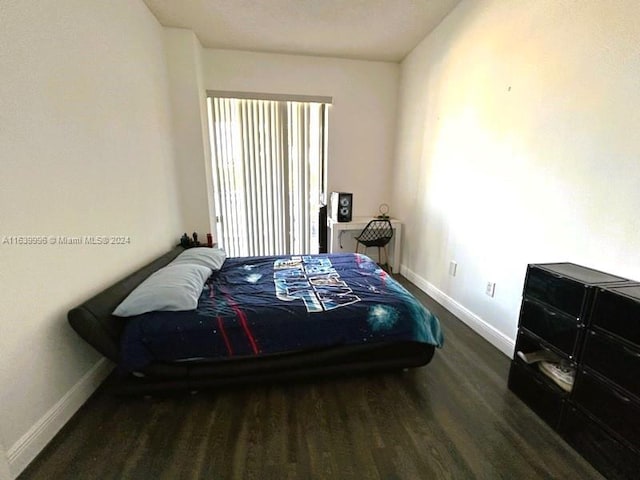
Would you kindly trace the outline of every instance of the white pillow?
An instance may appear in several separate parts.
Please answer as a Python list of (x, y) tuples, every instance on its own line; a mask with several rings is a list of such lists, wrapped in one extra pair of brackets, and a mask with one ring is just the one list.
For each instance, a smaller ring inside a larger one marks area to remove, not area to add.
[(113, 315), (123, 317), (128, 317), (154, 311), (177, 311), (192, 310), (196, 308), (198, 300), (206, 281), (212, 273), (212, 269), (200, 265), (186, 264), (175, 265), (171, 264), (155, 272), (131, 292), (114, 310)]
[(226, 252), (223, 250), (218, 248), (198, 247), (187, 249), (171, 262), (170, 265), (183, 264), (193, 264), (208, 267), (215, 271), (220, 270), (226, 258)]

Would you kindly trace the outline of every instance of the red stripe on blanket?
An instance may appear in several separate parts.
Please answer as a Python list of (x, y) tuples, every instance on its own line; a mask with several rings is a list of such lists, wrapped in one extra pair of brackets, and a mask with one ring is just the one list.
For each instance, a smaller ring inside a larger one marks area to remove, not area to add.
[(233, 352), (223, 324), (222, 318), (219, 315), (217, 318), (219, 328), (223, 337), (224, 342), (228, 351), (229, 356), (233, 356)]
[(239, 309), (237, 305), (232, 298), (227, 295), (226, 297), (229, 304), (237, 315), (251, 345), (254, 354), (258, 354), (259, 350), (256, 342), (249, 328), (246, 317), (243, 311)]

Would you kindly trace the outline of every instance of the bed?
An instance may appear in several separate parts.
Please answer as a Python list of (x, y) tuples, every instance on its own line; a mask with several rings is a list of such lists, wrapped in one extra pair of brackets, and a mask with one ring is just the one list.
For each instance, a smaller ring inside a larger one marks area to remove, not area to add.
[(410, 293), (369, 258), (359, 254), (329, 254), (319, 255), (228, 258), (208, 276), (198, 296), (196, 308), (184, 311), (150, 311), (127, 317), (113, 315), (137, 287), (183, 260), (188, 252), (179, 247), (166, 254), (70, 311), (67, 318), (75, 331), (101, 353), (117, 364), (117, 391), (121, 393), (147, 392), (174, 389), (196, 389), (251, 382), (296, 379), (322, 375), (335, 375), (417, 367), (427, 364), (443, 341), (438, 319), (417, 301)]

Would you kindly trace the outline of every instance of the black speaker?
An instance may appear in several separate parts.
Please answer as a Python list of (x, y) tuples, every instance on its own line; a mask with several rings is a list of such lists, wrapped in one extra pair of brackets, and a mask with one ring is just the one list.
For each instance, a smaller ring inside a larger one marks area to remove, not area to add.
[(319, 226), (318, 230), (319, 240), (319, 253), (328, 253), (328, 245), (327, 230), (328, 232), (327, 223), (327, 207), (328, 206), (324, 205), (319, 208)]
[(335, 192), (331, 192), (331, 217), (338, 222), (349, 222), (352, 220), (353, 202), (353, 193)]

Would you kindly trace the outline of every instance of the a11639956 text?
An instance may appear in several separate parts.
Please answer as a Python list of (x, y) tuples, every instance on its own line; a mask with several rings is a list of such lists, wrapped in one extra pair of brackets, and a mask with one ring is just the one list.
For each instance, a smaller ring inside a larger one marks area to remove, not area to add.
[(35, 246), (58, 245), (87, 245), (91, 246), (112, 245), (127, 245), (132, 242), (130, 236), (122, 235), (2, 235), (0, 238), (0, 246)]

